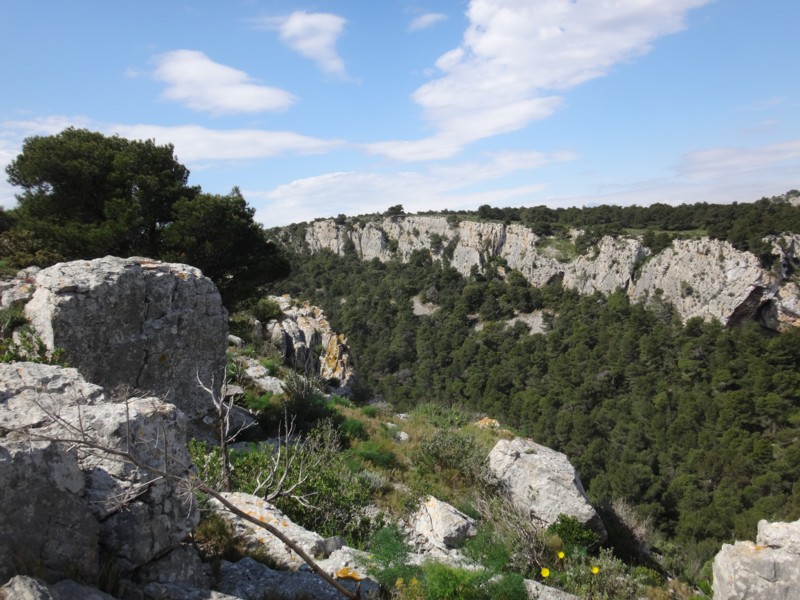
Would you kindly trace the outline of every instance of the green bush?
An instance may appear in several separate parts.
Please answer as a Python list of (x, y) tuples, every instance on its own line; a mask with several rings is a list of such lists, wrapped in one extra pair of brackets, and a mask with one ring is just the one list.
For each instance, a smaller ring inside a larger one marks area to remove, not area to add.
[(283, 311), (278, 303), (270, 298), (260, 298), (250, 311), (255, 318), (263, 324), (265, 324), (271, 320), (275, 319), (279, 319), (283, 316)]
[(418, 566), (407, 565), (407, 558), (410, 551), (409, 547), (406, 545), (402, 531), (394, 524), (380, 529), (373, 535), (369, 545), (370, 561), (367, 572), (386, 590), (392, 589), (399, 580), (409, 581), (413, 578), (420, 578), (422, 569)]
[[(302, 478), (302, 481), (293, 491), (293, 496), (280, 496), (272, 502), (293, 521), (324, 536), (341, 535), (350, 546), (361, 547), (371, 535), (374, 525), (362, 516), (361, 510), (370, 500), (368, 488), (360, 483), (345, 465), (342, 454), (338, 450), (338, 437), (331, 423), (327, 420), (309, 433), (303, 443), (289, 446), (290, 461), (276, 460), (278, 447), (265, 444), (251, 446), (249, 450), (230, 452), (231, 470), (231, 490), (254, 494), (260, 481), (277, 464), (274, 480), (280, 480), (286, 472), (286, 488)], [(197, 467), (197, 476), (212, 488), (219, 489), (221, 481), (221, 449), (217, 446), (209, 447), (204, 443), (192, 439), (189, 443), (190, 456)], [(304, 497), (310, 502), (310, 506), (303, 505), (296, 497)], [(287, 448), (284, 444), (280, 451), (285, 453)]]
[(377, 407), (369, 405), (370, 406), (365, 406), (361, 408), (361, 413), (365, 416), (369, 418), (377, 418), (379, 414), (379, 411)]
[(367, 440), (369, 436), (363, 422), (357, 419), (348, 418), (340, 425), (340, 430), (345, 438), (350, 441), (357, 440)]
[(246, 391), (240, 402), (251, 411), (262, 411), (268, 409), (271, 405), (273, 396), (273, 392), (267, 392), (263, 394), (259, 395), (257, 393), (250, 391)]
[(589, 529), (574, 517), (563, 514), (561, 514), (556, 522), (547, 529), (549, 533), (557, 535), (562, 541), (565, 548), (579, 548), (588, 549), (596, 545), (599, 540), (598, 534)]
[(367, 461), (376, 466), (386, 469), (391, 469), (397, 465), (397, 457), (393, 452), (382, 447), (376, 441), (370, 440), (361, 444), (354, 449), (355, 454), (362, 459)]
[(472, 436), (457, 430), (442, 430), (433, 434), (423, 440), (414, 455), (414, 461), (417, 468), (424, 472), (431, 473), (437, 473), (447, 469), (458, 471), (468, 482), (474, 482), (479, 480), (483, 472), (485, 461), (485, 453)]

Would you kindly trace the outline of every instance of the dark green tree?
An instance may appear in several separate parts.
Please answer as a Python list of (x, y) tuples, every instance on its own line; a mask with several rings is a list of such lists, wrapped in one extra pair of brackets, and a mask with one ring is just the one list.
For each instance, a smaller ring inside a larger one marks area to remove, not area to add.
[(225, 305), (231, 308), (254, 295), (260, 286), (287, 276), (289, 272), (289, 263), (278, 251), (274, 244), (268, 241), (261, 226), (253, 221), (254, 209), (248, 206), (239, 189), (234, 187), (229, 195), (200, 194), (192, 200), (183, 199), (176, 203), (173, 209), (173, 220), (164, 230), (164, 245), (162, 257), (167, 260), (187, 263), (199, 268), (217, 284)]
[(15, 212), (15, 232), (27, 231), (36, 239), (40, 250), (63, 260), (86, 258), (108, 254), (124, 255), (139, 254), (153, 256), (159, 253), (161, 233), (172, 217), (172, 208), (178, 200), (195, 198), (200, 189), (187, 185), (189, 171), (176, 160), (172, 145), (158, 146), (152, 141), (130, 141), (123, 138), (80, 129), (69, 128), (54, 136), (37, 136), (26, 139), (21, 154), (5, 168), (11, 184), (23, 188), (17, 196), (19, 205)]
[(6, 169), (10, 183), (23, 189), (17, 196), (19, 206), (5, 214), (0, 225), (0, 259), (12, 266), (22, 267), (34, 264), (44, 267), (62, 260), (87, 259), (106, 255), (141, 256), (188, 263), (201, 269), (218, 287), (227, 306), (232, 308), (250, 296), (261, 286), (288, 275), (288, 263), (253, 219), (254, 213), (236, 187), (228, 196), (202, 194), (199, 188), (186, 185), (190, 171), (177, 161), (171, 145), (158, 146), (152, 141), (135, 141), (70, 127), (57, 135), (31, 137), (26, 140), (21, 153)]

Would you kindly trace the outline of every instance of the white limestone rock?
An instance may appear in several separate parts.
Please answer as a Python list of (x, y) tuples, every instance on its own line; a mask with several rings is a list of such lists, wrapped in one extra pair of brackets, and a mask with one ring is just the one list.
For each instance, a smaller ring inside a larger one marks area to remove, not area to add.
[(546, 528), (555, 523), (561, 514), (572, 516), (598, 534), (601, 542), (607, 537), (607, 533), (597, 513), (589, 502), (577, 473), (564, 454), (522, 438), (499, 440), (488, 456), (488, 472), (501, 486), (507, 496), (518, 509), (530, 514), (531, 518)]
[(436, 550), (446, 553), (451, 549), (456, 548), (467, 539), (476, 535), (476, 521), (469, 517), (449, 504), (429, 495), (421, 503), (417, 511), (411, 518), (410, 523), (418, 548), (424, 552), (430, 552)]
[(35, 282), (36, 290), (24, 310), (49, 350), (64, 349), (64, 359), (89, 381), (112, 391), (121, 386), (160, 397), (178, 406), (194, 421), (207, 416), (212, 406), (209, 396), (197, 383), (198, 376), (207, 386), (215, 385), (217, 393), (224, 378), (227, 342), (227, 314), (215, 285), (197, 269), (186, 265), (163, 263), (142, 258), (105, 257), (88, 261), (60, 263), (38, 272)]
[[(0, 556), (20, 545), (28, 547), (36, 558), (50, 565), (53, 575), (76, 568), (87, 582), (96, 577), (98, 552), (114, 557), (115, 567), (126, 573), (146, 563), (181, 542), (195, 526), (200, 515), (192, 496), (184, 492), (176, 481), (161, 478), (105, 452), (83, 447), (68, 453), (47, 439), (86, 439), (105, 448), (128, 452), (145, 465), (178, 476), (189, 475), (191, 462), (186, 446), (186, 418), (178, 408), (155, 398), (130, 398), (126, 402), (108, 403), (101, 389), (85, 382), (74, 369), (28, 363), (0, 364), (0, 470), (4, 471), (1, 481), (16, 482), (0, 489), (5, 509), (0, 516), (6, 535), (0, 536)], [(42, 386), (31, 385), (37, 378), (43, 382)], [(38, 498), (37, 504), (28, 502), (32, 496)]]
[(510, 268), (519, 270), (533, 286), (542, 286), (562, 274), (564, 286), (588, 295), (597, 291), (608, 294), (622, 288), (633, 301), (651, 301), (658, 296), (664, 301), (672, 303), (683, 320), (696, 317), (734, 323), (766, 311), (761, 320), (769, 327), (782, 331), (800, 325), (800, 289), (787, 279), (791, 270), (799, 267), (800, 235), (773, 236), (773, 253), (779, 257), (779, 266), (772, 270), (763, 269), (755, 255), (737, 250), (727, 243), (707, 238), (696, 240), (675, 240), (671, 246), (645, 262), (638, 274), (637, 269), (651, 252), (638, 238), (604, 236), (590, 253), (571, 259), (561, 255), (549, 242), (523, 225), (468, 221), (452, 224), (445, 217), (412, 215), (393, 219), (386, 218), (363, 225), (337, 224), (331, 220), (315, 221), (306, 230), (305, 241), (312, 253), (324, 248), (340, 254), (350, 245), (363, 260), (378, 259), (385, 262), (394, 256), (407, 261), (414, 250), (431, 249), (435, 235), (443, 245), (452, 245), (452, 255), (433, 249), (433, 258), (445, 261), (463, 275), (468, 275), (475, 266), (482, 272), (487, 261), (500, 256)]
[[(223, 494), (224, 497), (242, 511), (262, 522), (270, 524), (286, 535), (308, 554), (313, 557), (323, 558), (325, 553), (325, 540), (317, 533), (309, 531), (293, 522), (279, 510), (258, 497), (244, 493), (234, 492)], [(212, 499), (214, 510), (232, 525), (236, 534), (244, 537), (246, 545), (264, 550), (280, 569), (296, 570), (305, 564), (303, 560), (275, 536), (264, 529), (226, 510), (221, 503)]]
[(800, 520), (792, 523), (771, 523), (763, 520), (758, 523), (757, 543), (746, 541), (738, 541), (731, 545), (725, 543), (713, 561), (714, 596), (715, 600), (747, 600), (757, 598), (761, 600), (789, 600), (797, 597), (800, 586)]
[(354, 380), (355, 374), (352, 366), (346, 337), (333, 331), (322, 309), (305, 302), (297, 304), (288, 296), (269, 296), (270, 299), (278, 303), (283, 311), (283, 318), (270, 321), (264, 327), (264, 337), (272, 342), (282, 353), (285, 362), (314, 373), (327, 380), (338, 380), (340, 393), (347, 393)]
[(530, 600), (581, 600), (576, 596), (558, 589), (550, 587), (536, 581), (524, 579), (524, 584)]

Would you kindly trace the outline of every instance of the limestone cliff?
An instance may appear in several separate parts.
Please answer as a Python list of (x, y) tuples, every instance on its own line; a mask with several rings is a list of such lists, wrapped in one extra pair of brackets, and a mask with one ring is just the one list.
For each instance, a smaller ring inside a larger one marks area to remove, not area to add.
[(324, 379), (337, 381), (340, 392), (346, 392), (352, 384), (354, 376), (346, 337), (333, 331), (321, 309), (306, 302), (298, 304), (288, 296), (270, 296), (278, 304), (283, 312), (281, 319), (273, 320), (263, 325), (263, 335), (275, 345), (283, 354), (284, 361), (295, 366), (318, 375)]
[(672, 303), (683, 320), (698, 317), (734, 324), (746, 318), (759, 318), (765, 326), (777, 330), (785, 330), (800, 325), (800, 288), (790, 275), (800, 260), (800, 235), (772, 237), (773, 253), (779, 257), (776, 268), (763, 269), (755, 255), (738, 250), (727, 242), (709, 238), (676, 240), (669, 247), (654, 256), (638, 237), (604, 237), (584, 255), (577, 255), (574, 242), (539, 236), (523, 225), (448, 219), (443, 216), (406, 216), (356, 224), (322, 220), (311, 223), (305, 231), (304, 243), (312, 253), (325, 249), (341, 255), (353, 249), (361, 259), (387, 261), (396, 256), (406, 262), (414, 251), (428, 248), (435, 259), (444, 261), (465, 276), (475, 267), (482, 271), (489, 261), (502, 259), (509, 268), (519, 270), (533, 285), (540, 286), (561, 276), (564, 286), (588, 295), (597, 291), (607, 294), (622, 288), (633, 301)]

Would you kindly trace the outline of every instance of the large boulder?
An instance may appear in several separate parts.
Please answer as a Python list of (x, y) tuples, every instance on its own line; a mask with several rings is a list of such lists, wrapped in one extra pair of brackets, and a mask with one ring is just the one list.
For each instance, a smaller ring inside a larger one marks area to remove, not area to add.
[(420, 503), (419, 508), (411, 518), (411, 529), (418, 547), (422, 552), (441, 552), (448, 553), (450, 549), (456, 548), (467, 539), (476, 535), (476, 521), (447, 503), (439, 500), (433, 496), (429, 496)]
[(523, 511), (544, 528), (555, 524), (561, 514), (573, 517), (599, 535), (601, 543), (608, 535), (599, 516), (588, 500), (577, 472), (565, 455), (527, 439), (517, 438), (511, 440), (499, 440), (488, 456), (488, 467), (490, 475), (500, 486), (503, 492), (519, 510)]
[(749, 541), (737, 542), (732, 545), (724, 544), (713, 562), (714, 596), (715, 600), (744, 600), (748, 599), (771, 600), (790, 600), (798, 597), (800, 590), (800, 520), (790, 523), (771, 523), (763, 520), (758, 523), (758, 532), (755, 544)]
[[(186, 418), (179, 409), (156, 398), (134, 398), (111, 403), (102, 389), (85, 381), (75, 369), (30, 363), (0, 364), (0, 505), (0, 576), (3, 581), (16, 574), (27, 574), (38, 568), (45, 580), (53, 581), (78, 573), (84, 582), (97, 582), (101, 566), (128, 574), (178, 545), (196, 525), (199, 515), (193, 495), (179, 479), (190, 473), (191, 461), (186, 448)], [(118, 453), (128, 453), (139, 467)]]
[(198, 383), (198, 378), (218, 392), (224, 377), (227, 342), (227, 314), (215, 285), (197, 269), (187, 265), (163, 263), (149, 259), (105, 257), (92, 260), (56, 264), (35, 274), (35, 291), (24, 311), (48, 349), (63, 349), (65, 361), (77, 369), (89, 381), (112, 391), (122, 386), (140, 395), (157, 396), (178, 406), (192, 420), (201, 420), (208, 415), (211, 405), (209, 395)]

